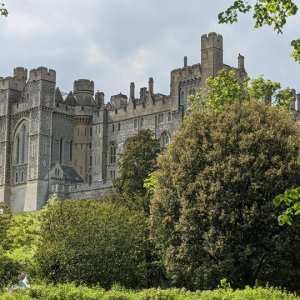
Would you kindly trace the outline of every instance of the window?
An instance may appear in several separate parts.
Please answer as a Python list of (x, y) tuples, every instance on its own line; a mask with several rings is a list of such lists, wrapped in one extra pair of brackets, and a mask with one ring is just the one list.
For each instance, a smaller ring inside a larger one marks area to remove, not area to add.
[(73, 150), (73, 142), (71, 139), (70, 144), (70, 151), (69, 155), (70, 157), (70, 161), (72, 161), (72, 156), (73, 152), (72, 154)]
[(118, 123), (118, 131), (122, 130), (121, 129), (121, 123)]
[(158, 124), (160, 124), (164, 123), (164, 115), (165, 114), (161, 113), (159, 114), (158, 115)]
[(89, 166), (92, 166), (92, 156), (90, 156)]
[(92, 136), (92, 126), (90, 129), (90, 136)]
[(115, 178), (115, 171), (113, 170), (111, 171), (110, 172), (110, 177), (113, 181)]
[(112, 132), (114, 132), (114, 124), (112, 124)]
[(24, 172), (22, 170), (21, 175), (21, 182), (25, 181), (24, 180)]
[(16, 173), (15, 176), (15, 182), (18, 183), (18, 173)]
[(171, 122), (171, 112), (168, 112), (168, 122)]
[(170, 142), (170, 136), (167, 132), (163, 132), (160, 139), (161, 143), (161, 147), (165, 148)]
[(141, 118), (140, 121), (140, 128), (143, 128), (143, 124), (144, 126), (143, 122), (143, 118)]
[(110, 164), (115, 164), (116, 162), (116, 143), (115, 145), (114, 143), (110, 145), (110, 149), (109, 153), (110, 157), (109, 155), (110, 159), (109, 160)]
[(62, 163), (63, 159), (63, 140), (61, 137), (59, 145), (59, 162)]
[(17, 139), (17, 149), (16, 147), (17, 154), (16, 152), (17, 156), (16, 161), (18, 165), (20, 162), (20, 138), (18, 134)]
[(138, 120), (136, 119), (134, 119), (134, 129), (137, 129), (138, 127)]
[(93, 143), (89, 142), (89, 149), (92, 149), (92, 144)]

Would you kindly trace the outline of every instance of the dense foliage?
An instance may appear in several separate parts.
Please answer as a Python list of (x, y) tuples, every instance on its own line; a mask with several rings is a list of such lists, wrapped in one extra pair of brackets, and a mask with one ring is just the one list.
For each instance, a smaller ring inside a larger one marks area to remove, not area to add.
[(299, 263), (300, 259), (298, 250), (300, 246), (299, 225), (292, 228), (283, 228), (278, 226), (275, 206), (271, 203), (273, 198), (287, 188), (299, 185), (300, 177), (300, 167), (297, 162), (300, 144), (300, 135), (299, 126), (284, 109), (273, 107), (263, 101), (245, 101), (223, 104), (222, 110), (214, 107), (196, 108), (191, 112), (165, 154), (160, 157), (156, 174), (157, 184), (151, 210), (152, 236), (161, 253), (170, 277), (176, 285), (197, 289), (215, 288), (219, 279), (226, 276), (236, 287), (254, 284), (256, 280), (295, 289), (299, 288), (296, 283), (300, 281)]
[(17, 277), (20, 267), (19, 263), (14, 261), (6, 255), (11, 248), (12, 241), (10, 240), (8, 232), (13, 226), (12, 214), (9, 208), (0, 202), (0, 288), (12, 282)]
[(136, 287), (143, 286), (145, 278), (145, 260), (144, 256), (145, 240), (145, 221), (142, 214), (130, 211), (123, 207), (118, 207), (98, 201), (76, 200), (69, 200), (62, 202), (57, 200), (48, 206), (41, 216), (41, 243), (37, 251), (37, 261), (40, 274), (43, 278), (47, 278), (55, 283), (62, 282), (72, 282), (90, 284), (98, 284), (102, 287), (108, 288), (114, 283), (119, 283), (128, 287)]
[[(288, 17), (296, 15), (298, 11), (298, 8), (295, 1), (291, 0), (256, 0), (254, 5), (249, 4), (249, 1), (245, 0), (234, 0), (233, 4), (224, 11), (220, 13), (218, 17), (220, 23), (233, 23), (238, 21), (238, 14), (241, 13), (243, 14), (248, 13), (253, 10), (253, 18), (255, 21), (255, 28), (259, 28), (265, 25), (273, 27), (274, 31), (278, 33), (282, 33), (282, 29), (286, 23)], [(296, 39), (291, 42), (291, 45), (294, 49), (291, 55), (296, 61), (300, 63), (300, 39)]]
[(120, 156), (118, 163), (120, 171), (120, 176), (114, 181), (114, 186), (116, 193), (113, 197), (115, 203), (125, 206), (132, 210), (139, 210), (145, 212), (148, 216), (149, 212), (149, 197), (147, 197), (147, 190), (144, 186), (144, 181), (156, 168), (156, 159), (160, 151), (160, 144), (159, 140), (155, 139), (154, 134), (151, 130), (141, 130), (135, 135), (127, 139), (124, 151)]
[(67, 285), (49, 286), (34, 286), (27, 290), (16, 292), (10, 295), (6, 294), (0, 292), (0, 299), (23, 300), (37, 299), (44, 300), (96, 300), (100, 299), (115, 300), (196, 300), (226, 300), (259, 300), (299, 300), (300, 298), (293, 294), (273, 288), (264, 288), (258, 287), (252, 289), (248, 287), (244, 290), (233, 290), (230, 288), (221, 288), (211, 291), (203, 291), (191, 292), (184, 289), (168, 289), (164, 290), (160, 289), (132, 290), (127, 290), (119, 286), (115, 285), (111, 290), (107, 291), (101, 288), (90, 288), (83, 286), (76, 287), (74, 284), (65, 284)]

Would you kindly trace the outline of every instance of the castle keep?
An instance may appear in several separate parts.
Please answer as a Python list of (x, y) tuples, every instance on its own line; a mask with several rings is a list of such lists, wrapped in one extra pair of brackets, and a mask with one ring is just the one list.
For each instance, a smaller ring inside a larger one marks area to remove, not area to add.
[[(223, 37), (215, 33), (201, 36), (201, 63), (189, 66), (185, 56), (183, 68), (170, 71), (170, 95), (165, 95), (155, 92), (153, 79), (149, 78), (148, 87), (141, 88), (137, 96), (134, 83), (130, 83), (130, 93), (128, 97), (120, 93), (111, 97), (107, 104), (104, 100), (104, 93), (94, 90), (94, 82), (86, 79), (81, 79), (74, 82), (73, 91), (68, 94), (62, 93), (56, 85), (56, 71), (41, 67), (28, 71), (20, 67), (14, 69), (12, 77), (0, 78), (0, 202), (5, 202), (15, 211), (33, 211), (42, 208), (50, 194), (56, 193), (63, 198), (100, 198), (111, 187), (113, 179), (118, 175), (117, 160), (118, 154), (122, 152), (127, 139), (142, 129), (151, 129), (164, 146), (170, 142), (173, 133), (179, 126), (186, 111), (186, 102), (188, 95), (195, 93), (199, 86), (203, 86), (207, 77), (216, 75), (221, 68), (229, 69), (233, 68), (223, 63)], [(237, 74), (242, 77), (246, 75), (243, 56), (238, 55)]]

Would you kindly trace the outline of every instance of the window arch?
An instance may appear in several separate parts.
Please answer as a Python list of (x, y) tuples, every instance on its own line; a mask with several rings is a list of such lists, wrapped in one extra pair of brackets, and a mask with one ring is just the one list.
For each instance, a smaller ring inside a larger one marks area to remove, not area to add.
[(115, 143), (113, 143), (110, 145), (109, 152), (109, 160), (110, 164), (115, 164), (116, 162), (116, 148), (117, 148)]
[(28, 158), (28, 148), (29, 134), (28, 129), (29, 127), (26, 120), (22, 120), (15, 130), (14, 136), (13, 147), (13, 157), (14, 155), (13, 162), (15, 164), (27, 164)]
[(164, 131), (161, 135), (160, 139), (161, 145), (161, 147), (165, 148), (170, 142), (170, 134), (168, 132)]

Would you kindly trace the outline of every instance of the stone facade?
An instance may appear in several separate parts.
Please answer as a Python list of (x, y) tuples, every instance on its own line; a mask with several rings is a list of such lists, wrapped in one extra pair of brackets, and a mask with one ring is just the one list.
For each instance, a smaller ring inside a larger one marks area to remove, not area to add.
[[(42, 208), (50, 194), (56, 193), (63, 198), (100, 198), (111, 188), (112, 182), (118, 174), (117, 161), (118, 154), (123, 151), (127, 138), (135, 134), (142, 129), (151, 129), (164, 146), (169, 143), (175, 130), (179, 127), (186, 111), (187, 97), (204, 84), (207, 77), (216, 75), (221, 68), (232, 68), (223, 64), (223, 37), (215, 33), (201, 36), (201, 63), (189, 66), (185, 57), (183, 67), (171, 71), (170, 94), (166, 95), (154, 92), (154, 80), (150, 78), (147, 87), (140, 88), (139, 96), (136, 96), (134, 83), (130, 84), (130, 97), (122, 94), (114, 95), (106, 105), (104, 101), (104, 94), (98, 91), (94, 94), (94, 81), (81, 79), (74, 82), (73, 92), (64, 95), (56, 86), (56, 72), (43, 67), (31, 70), (29, 74), (25, 68), (14, 68), (13, 77), (0, 78), (0, 202), (5, 202), (15, 211), (33, 211)], [(242, 77), (246, 75), (243, 56), (239, 55), (238, 60), (237, 74)]]

